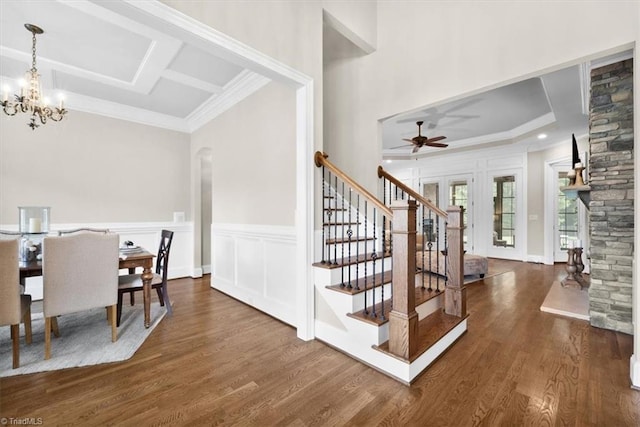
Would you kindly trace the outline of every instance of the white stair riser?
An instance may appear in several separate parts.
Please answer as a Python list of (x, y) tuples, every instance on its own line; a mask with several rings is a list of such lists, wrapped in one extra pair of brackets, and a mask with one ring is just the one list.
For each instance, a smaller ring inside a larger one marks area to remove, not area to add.
[[(315, 269), (315, 285), (326, 297), (327, 301), (331, 301), (335, 305), (331, 305), (332, 309), (341, 316), (346, 316), (347, 313), (353, 313), (364, 309), (364, 295), (367, 294), (367, 304), (370, 306), (374, 296), (374, 290), (372, 289), (353, 295), (332, 290), (326, 288), (325, 281), (328, 277), (327, 270), (321, 269)], [(380, 303), (382, 296), (382, 287), (375, 287), (375, 302)], [(384, 286), (384, 295), (385, 299), (391, 298), (391, 284), (389, 283)]]

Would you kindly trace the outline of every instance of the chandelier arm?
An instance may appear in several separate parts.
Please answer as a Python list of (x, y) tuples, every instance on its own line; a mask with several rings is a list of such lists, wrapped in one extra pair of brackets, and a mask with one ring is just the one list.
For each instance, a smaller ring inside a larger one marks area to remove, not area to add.
[(10, 116), (13, 116), (17, 114), (18, 110), (16, 104), (10, 104), (6, 101), (2, 101), (2, 105), (4, 113)]

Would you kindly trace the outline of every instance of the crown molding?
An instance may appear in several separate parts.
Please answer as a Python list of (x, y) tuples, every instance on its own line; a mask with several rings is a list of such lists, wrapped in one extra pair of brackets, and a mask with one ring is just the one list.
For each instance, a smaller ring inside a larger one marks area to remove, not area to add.
[(189, 133), (189, 129), (185, 120), (180, 118), (151, 111), (104, 100), (75, 93), (71, 93), (67, 92), (65, 102), (67, 109), (85, 112), (94, 114), (128, 121), (151, 126), (177, 131), (185, 133)]
[(265, 77), (247, 70), (245, 70), (225, 86), (225, 90), (219, 95), (215, 95), (210, 98), (193, 112), (186, 118), (186, 125), (190, 132), (193, 132), (201, 127), (239, 102), (252, 94), (270, 82), (271, 80)]

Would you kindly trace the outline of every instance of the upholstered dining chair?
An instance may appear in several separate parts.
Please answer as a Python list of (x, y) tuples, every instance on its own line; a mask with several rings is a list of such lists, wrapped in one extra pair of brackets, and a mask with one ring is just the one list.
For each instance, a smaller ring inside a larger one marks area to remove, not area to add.
[[(156, 289), (161, 306), (165, 306), (168, 314), (172, 315), (172, 309), (167, 290), (167, 276), (169, 257), (172, 240), (174, 232), (167, 230), (162, 230), (160, 242), (156, 260), (156, 271), (151, 282), (152, 289)], [(133, 295), (134, 293), (143, 289), (142, 279), (140, 274), (128, 274), (119, 276), (117, 312), (117, 324), (119, 327), (122, 313), (123, 295), (127, 293), (131, 294), (131, 306), (135, 303)]]
[(72, 229), (66, 230), (60, 230), (58, 231), (58, 235), (60, 236), (78, 233), (81, 232), (89, 232), (102, 233), (104, 234), (109, 233), (109, 229), (93, 228), (83, 227), (81, 228)]
[(116, 315), (119, 257), (119, 238), (117, 234), (109, 233), (79, 232), (67, 236), (45, 237), (43, 241), (43, 274), (45, 330), (45, 359), (51, 358), (51, 321), (57, 316), (79, 312), (99, 307), (107, 307), (107, 317), (111, 326), (112, 342), (117, 341)]
[(0, 326), (10, 325), (13, 351), (13, 369), (18, 368), (20, 363), (19, 358), (19, 324), (24, 322), (25, 334), (25, 343), (30, 344), (32, 340), (31, 319), (31, 295), (20, 294), (19, 277), (19, 266), (18, 255), (19, 241), (16, 239), (10, 240), (4, 239), (0, 239)]

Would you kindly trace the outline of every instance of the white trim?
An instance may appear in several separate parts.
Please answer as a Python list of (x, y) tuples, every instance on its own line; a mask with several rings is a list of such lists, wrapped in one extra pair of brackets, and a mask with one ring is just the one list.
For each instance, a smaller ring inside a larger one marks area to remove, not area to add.
[(108, 101), (67, 91), (65, 94), (65, 107), (70, 110), (74, 110), (103, 116), (138, 123), (145, 125), (187, 133), (190, 132), (185, 120), (172, 116), (122, 104)]
[(312, 266), (314, 259), (314, 223), (313, 198), (314, 166), (312, 162), (314, 121), (313, 114), (313, 82), (309, 81), (303, 88), (297, 90), (296, 115), (297, 119), (296, 132), (296, 211), (295, 215), (297, 243), (296, 260), (296, 283), (298, 284), (297, 301), (298, 312), (297, 317), (297, 334), (298, 338), (311, 341), (314, 337), (315, 297)]
[(225, 91), (220, 94), (215, 94), (202, 104), (195, 110), (187, 116), (186, 120), (188, 128), (192, 133), (239, 102), (265, 86), (270, 80), (265, 77), (247, 70), (245, 70), (225, 86)]
[(357, 34), (324, 9), (323, 10), (323, 14), (324, 22), (339, 33), (356, 46), (366, 54), (370, 54), (375, 52), (376, 48), (370, 44)]
[[(630, 359), (630, 375), (631, 383), (634, 388), (640, 388), (640, 283), (639, 279), (640, 273), (638, 259), (640, 244), (640, 235), (637, 225), (634, 229), (634, 243), (632, 287), (632, 330), (634, 335), (633, 344), (633, 354)], [(634, 98), (634, 131), (635, 139), (640, 133), (640, 96), (637, 96), (637, 92), (640, 87), (640, 62), (638, 41), (640, 41), (640, 25), (637, 25), (637, 32), (636, 43), (634, 47), (634, 62), (633, 66), (634, 74), (633, 78), (635, 95)], [(636, 183), (634, 187), (634, 198), (636, 201), (634, 208), (634, 215), (635, 225), (640, 224), (640, 210), (637, 203), (640, 198), (640, 188), (638, 184), (640, 180), (640, 150), (634, 149), (634, 182)], [(640, 4), (637, 13), (637, 21), (640, 22)]]
[(544, 256), (538, 255), (527, 255), (526, 260), (526, 262), (540, 264), (544, 264), (545, 262)]

